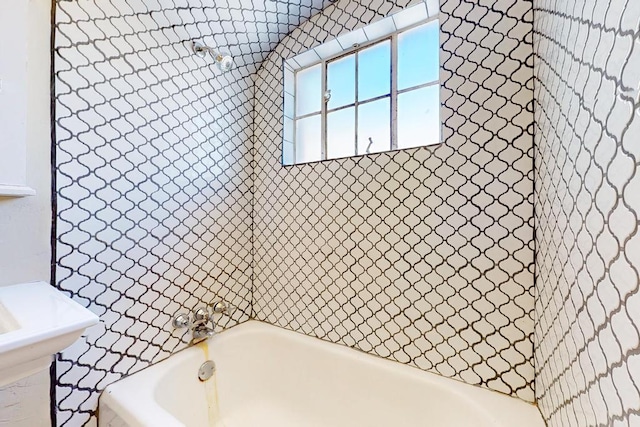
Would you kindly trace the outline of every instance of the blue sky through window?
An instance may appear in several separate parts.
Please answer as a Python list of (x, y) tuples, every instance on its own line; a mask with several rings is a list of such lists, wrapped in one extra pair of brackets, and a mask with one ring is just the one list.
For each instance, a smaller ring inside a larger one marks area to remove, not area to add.
[(379, 100), (360, 105), (359, 110), (358, 135), (358, 154), (369, 154), (379, 152), (389, 151), (391, 147), (391, 121), (390, 98), (388, 97)]
[(398, 89), (401, 90), (440, 79), (439, 78), (439, 27), (438, 22), (433, 22), (399, 34), (398, 39)]
[(390, 73), (391, 67), (391, 41), (386, 41), (363, 50), (358, 53), (359, 68), (358, 77), (358, 94), (360, 102), (373, 98), (390, 93), (391, 89), (391, 77)]
[(398, 99), (398, 148), (402, 149), (422, 146), (436, 144), (440, 142), (440, 124), (439, 109), (440, 105), (439, 94), (439, 85), (433, 85), (399, 94)]
[(355, 98), (356, 92), (355, 88), (356, 74), (356, 66), (355, 53), (332, 62), (327, 65), (327, 89), (331, 91), (331, 97), (326, 108), (331, 109), (355, 103)]

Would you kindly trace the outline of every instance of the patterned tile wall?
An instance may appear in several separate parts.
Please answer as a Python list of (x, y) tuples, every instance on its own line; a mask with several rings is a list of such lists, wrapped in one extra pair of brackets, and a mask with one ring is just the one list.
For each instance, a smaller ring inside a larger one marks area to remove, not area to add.
[[(57, 286), (101, 317), (101, 324), (89, 330), (86, 337), (57, 357), (56, 403), (59, 426), (95, 425), (98, 394), (106, 385), (163, 358), (186, 345), (186, 337), (174, 334), (169, 322), (174, 314), (222, 296), (237, 307), (230, 318), (220, 319), (220, 327), (228, 327), (248, 319), (251, 313), (252, 259), (252, 142), (253, 76), (260, 62), (287, 33), (330, 2), (319, 0), (270, 1), (266, 0), (57, 0), (55, 20), (56, 159), (57, 201)], [(191, 55), (187, 42), (195, 38), (227, 49), (236, 57), (237, 69), (222, 76), (209, 61)]]
[(538, 247), (536, 265), (536, 319), (535, 338), (536, 394), (540, 408), (550, 427), (593, 426), (640, 426), (640, 236), (638, 232), (640, 207), (639, 143), (640, 125), (640, 2), (627, 0), (567, 1), (535, 0), (535, 122), (536, 238)]
[[(253, 309), (255, 318), (355, 348), (532, 401), (533, 393), (533, 135), (532, 1), (526, 0), (471, 1), (447, 0), (441, 3), (442, 55), (441, 93), (444, 143), (438, 146), (288, 167), (280, 165), (282, 133), (282, 60), (415, 3), (408, 0), (340, 0), (293, 31), (261, 65), (256, 83), (255, 130), (254, 282)], [(427, 1), (428, 8), (437, 2)]]

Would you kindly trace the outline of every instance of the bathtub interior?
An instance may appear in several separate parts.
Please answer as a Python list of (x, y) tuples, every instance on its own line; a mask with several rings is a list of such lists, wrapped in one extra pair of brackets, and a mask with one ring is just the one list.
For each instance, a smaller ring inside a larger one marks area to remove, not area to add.
[(215, 425), (211, 423), (210, 411), (203, 409), (211, 407), (212, 397), (209, 389), (213, 380), (205, 382), (200, 381), (197, 377), (197, 369), (208, 357), (201, 352), (207, 351), (205, 346), (193, 348), (197, 351), (185, 352), (181, 358), (181, 362), (176, 364), (169, 370), (163, 373), (153, 390), (154, 398), (158, 405), (171, 414), (178, 421), (187, 426), (202, 426)]
[[(544, 425), (535, 407), (517, 399), (425, 372), (421, 370), (255, 321), (250, 321), (222, 333), (207, 342), (178, 353), (167, 360), (108, 387), (101, 400), (101, 405), (117, 412), (131, 427), (160, 425), (167, 426), (255, 427), (260, 426), (288, 427), (415, 426), (457, 427), (462, 426), (492, 427), (503, 426), (540, 427)], [(208, 359), (214, 360), (217, 369), (214, 377), (203, 383), (196, 378), (199, 366)]]
[(295, 336), (297, 343), (276, 329), (275, 333), (245, 332), (239, 329), (236, 334), (245, 334), (243, 338), (229, 334), (229, 340), (223, 334), (219, 343), (214, 344), (218, 370), (217, 382), (222, 425), (235, 426), (261, 426), (267, 418), (273, 426), (343, 426), (364, 425), (371, 426), (416, 425), (418, 412), (422, 413), (435, 425), (461, 425), (475, 418), (477, 427), (491, 426), (490, 415), (472, 402), (458, 407), (452, 407), (451, 402), (459, 402), (465, 397), (435, 384), (427, 385), (407, 372), (399, 372), (387, 363), (379, 364), (377, 358), (354, 351), (345, 352), (337, 345), (316, 345), (316, 340)]
[(100, 427), (127, 427), (160, 426), (164, 427), (203, 426), (216, 426), (209, 418), (209, 403), (208, 384), (198, 381), (197, 370), (205, 359), (203, 352), (196, 346), (175, 354), (170, 358), (110, 385), (102, 393), (99, 400), (98, 423)]

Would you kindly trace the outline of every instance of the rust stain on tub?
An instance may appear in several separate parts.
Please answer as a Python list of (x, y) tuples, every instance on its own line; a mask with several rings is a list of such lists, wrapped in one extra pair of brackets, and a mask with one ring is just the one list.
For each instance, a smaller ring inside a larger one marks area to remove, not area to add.
[[(224, 427), (224, 423), (221, 422), (218, 393), (217, 380), (217, 372), (216, 370), (211, 378), (204, 382), (208, 409), (209, 426), (214, 427)], [(203, 351), (205, 360), (211, 360), (210, 358), (208, 342), (204, 341), (198, 345)]]

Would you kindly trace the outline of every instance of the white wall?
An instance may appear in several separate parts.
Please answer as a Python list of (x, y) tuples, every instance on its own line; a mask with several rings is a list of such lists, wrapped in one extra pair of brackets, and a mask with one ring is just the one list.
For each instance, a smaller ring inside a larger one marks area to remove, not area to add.
[[(26, 137), (27, 157), (26, 184), (37, 191), (37, 195), (18, 199), (0, 197), (0, 286), (30, 281), (41, 280), (48, 281), (50, 272), (50, 230), (51, 226), (50, 185), (50, 155), (51, 151), (50, 132), (50, 21), (51, 0), (29, 0), (28, 18), (24, 25), (28, 25), (27, 104), (27, 130)], [(4, 29), (0, 28), (0, 37), (11, 37), (4, 34)], [(4, 57), (7, 52), (1, 51), (0, 55)], [(0, 129), (0, 134), (4, 134), (6, 129)], [(21, 42), (14, 39), (15, 44)]]
[(28, 2), (16, 0), (0, 1), (0, 140), (0, 185), (24, 186), (26, 181), (26, 147), (24, 143), (26, 131), (27, 89), (27, 52), (26, 48), (28, 27), (22, 23), (27, 20), (28, 10)]
[[(27, 86), (26, 185), (36, 190), (37, 195), (20, 199), (0, 198), (0, 286), (37, 280), (50, 281), (50, 230), (51, 226), (50, 185), (50, 84), (50, 24), (51, 0), (29, 0), (27, 18), (24, 24), (27, 28), (28, 63), (27, 68)], [(46, 371), (12, 385), (0, 389), (0, 426), (49, 426), (49, 377)], [(19, 39), (9, 36), (14, 43), (21, 43)], [(0, 27), (0, 37), (8, 37)], [(6, 51), (1, 51), (0, 55), (6, 60)], [(0, 134), (5, 134), (5, 130), (0, 128)], [(10, 2), (24, 0), (1, 0)]]

